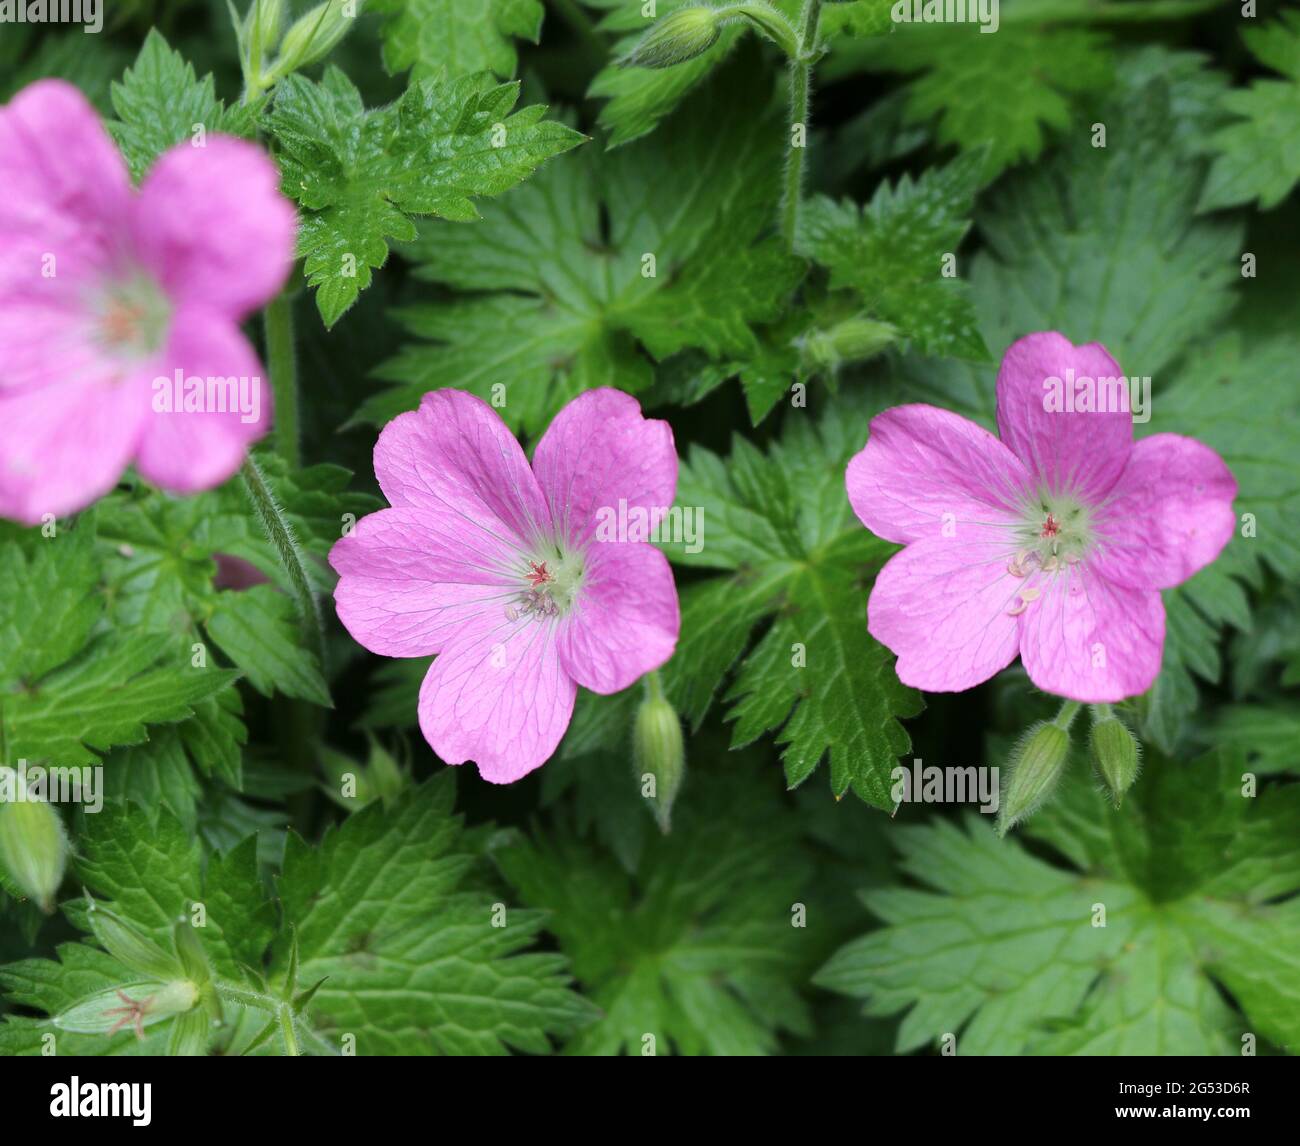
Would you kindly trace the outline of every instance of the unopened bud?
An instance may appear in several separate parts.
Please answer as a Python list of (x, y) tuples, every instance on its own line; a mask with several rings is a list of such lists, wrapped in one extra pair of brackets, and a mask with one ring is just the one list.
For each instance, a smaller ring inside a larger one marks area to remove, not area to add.
[(1070, 747), (1070, 738), (1067, 730), (1054, 723), (1039, 722), (1025, 733), (1012, 756), (1010, 778), (1003, 793), (999, 817), (999, 831), (1003, 834), (1038, 808), (1050, 794), (1067, 761)]
[(362, 0), (327, 0), (300, 17), (286, 32), (274, 70), (275, 76), (280, 77), (309, 66), (322, 59), (331, 52), (353, 27), (362, 5)]
[(178, 975), (182, 969), (180, 959), (165, 950), (143, 933), (110, 910), (91, 901), (87, 917), (92, 931), (103, 947), (126, 967), (151, 979), (167, 980)]
[(65, 1031), (90, 1034), (112, 1034), (122, 1029), (133, 1028), (142, 1036), (144, 1027), (173, 1015), (182, 1014), (193, 1009), (199, 1001), (199, 989), (189, 980), (180, 979), (166, 982), (139, 982), (102, 990), (84, 998), (53, 1018), (54, 1025)]
[(68, 847), (67, 837), (61, 818), (48, 803), (28, 796), (22, 776), (6, 767), (5, 788), (13, 792), (14, 798), (0, 802), (0, 866), (19, 894), (30, 898), (47, 914), (53, 912), (55, 896), (62, 882), (66, 866)]
[(717, 12), (713, 8), (692, 6), (678, 9), (657, 21), (635, 46), (625, 61), (626, 65), (658, 69), (667, 68), (697, 57), (712, 47), (719, 37), (721, 21)]
[(812, 367), (835, 369), (845, 362), (859, 361), (872, 357), (893, 342), (897, 333), (896, 328), (890, 324), (873, 320), (861, 315), (838, 323), (828, 329), (811, 332), (804, 341), (803, 348), (806, 360)]
[(1110, 790), (1115, 806), (1119, 807), (1124, 794), (1136, 779), (1140, 758), (1140, 746), (1131, 732), (1117, 717), (1109, 716), (1092, 724), (1089, 736), (1090, 749), (1093, 762)]
[(671, 811), (683, 779), (685, 763), (684, 740), (680, 719), (670, 703), (660, 694), (652, 694), (643, 701), (636, 716), (633, 740), (633, 759), (637, 774), (644, 782), (648, 777), (653, 783), (645, 792), (653, 802), (655, 816), (663, 833), (669, 831)]
[(285, 12), (285, 0), (252, 0), (245, 19), (244, 36), (251, 49), (254, 45), (259, 52), (264, 54), (273, 50), (278, 41), (283, 28)]

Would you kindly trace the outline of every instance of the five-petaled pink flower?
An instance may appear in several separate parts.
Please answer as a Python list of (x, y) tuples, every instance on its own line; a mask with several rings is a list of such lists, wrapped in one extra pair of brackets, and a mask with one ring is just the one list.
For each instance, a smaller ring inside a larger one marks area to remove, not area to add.
[(172, 491), (191, 492), (220, 484), (238, 468), (248, 447), (269, 425), (271, 400), (256, 353), (238, 327), (241, 319), (279, 292), (292, 265), (296, 218), (291, 204), (279, 194), (276, 166), (257, 146), (231, 138), (211, 135), (202, 147), (179, 144), (160, 157), (136, 193), (123, 160), (90, 104), (66, 82), (45, 79), (26, 88), (0, 111), (0, 515), (31, 523), (80, 509), (111, 489), (132, 460), (144, 477)]
[[(850, 502), (861, 521), (878, 536), (907, 546), (883, 567), (868, 601), (868, 631), (898, 655), (897, 670), (902, 682), (929, 691), (964, 691), (992, 677), (1019, 654), (1032, 683), (1047, 692), (1089, 703), (1113, 702), (1147, 691), (1160, 670), (1166, 618), (1159, 590), (1179, 584), (1217, 557), (1233, 533), (1236, 481), (1219, 455), (1199, 441), (1164, 432), (1134, 443), (1129, 401), (1120, 370), (1101, 344), (1074, 346), (1059, 333), (1036, 333), (1015, 342), (1005, 353), (997, 379), (998, 437), (954, 413), (927, 405), (897, 406), (872, 420), (868, 444), (849, 464), (846, 481)], [(1068, 383), (1074, 400), (1060, 401)]]
[(578, 685), (603, 694), (620, 691), (670, 658), (681, 621), (673, 576), (664, 555), (644, 540), (611, 538), (600, 526), (621, 500), (652, 515), (673, 504), (678, 463), (669, 424), (644, 418), (635, 399), (611, 388), (584, 392), (561, 410), (537, 445), (531, 468), (520, 445), (491, 408), (473, 395), (447, 389), (426, 394), (418, 410), (400, 415), (383, 429), (374, 451), (375, 474), (391, 507), (364, 518), (333, 547), (329, 561), (341, 576), (334, 594), (340, 620), (356, 640), (374, 653), (394, 657), (437, 656), (420, 688), (419, 722), (428, 744), (450, 765), (473, 760), (486, 780), (508, 784), (543, 764), (555, 750), (570, 721)]

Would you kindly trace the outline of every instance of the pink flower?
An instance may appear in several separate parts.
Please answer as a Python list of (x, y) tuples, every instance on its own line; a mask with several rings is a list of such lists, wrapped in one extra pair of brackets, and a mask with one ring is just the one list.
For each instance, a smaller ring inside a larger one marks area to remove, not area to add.
[(270, 419), (270, 396), (257, 355), (238, 327), (241, 319), (279, 292), (291, 267), (296, 222), (293, 207), (279, 194), (275, 165), (258, 147), (215, 135), (202, 148), (180, 143), (160, 157), (136, 193), (125, 164), (90, 104), (69, 84), (49, 79), (29, 85), (0, 111), (0, 514), (29, 523), (82, 508), (113, 487), (132, 460), (144, 477), (172, 491), (191, 492), (217, 485), (238, 469), (249, 443), (264, 434)]
[[(861, 521), (881, 538), (907, 545), (882, 569), (869, 599), (868, 631), (898, 655), (897, 670), (902, 682), (929, 691), (964, 691), (992, 677), (1019, 654), (1031, 680), (1042, 690), (1083, 702), (1111, 703), (1147, 691), (1160, 670), (1166, 620), (1160, 590), (1179, 584), (1217, 557), (1233, 533), (1236, 480), (1211, 448), (1178, 434), (1155, 434), (1134, 444), (1128, 390), (1112, 384), (1121, 371), (1100, 343), (1075, 347), (1059, 333), (1036, 333), (1013, 344), (1004, 355), (997, 381), (999, 438), (949, 411), (926, 405), (897, 406), (872, 420), (868, 444), (848, 465), (846, 484), (851, 504)], [(1085, 413), (1090, 381), (1094, 396)]]
[(391, 507), (364, 518), (333, 548), (329, 560), (341, 577), (334, 594), (340, 619), (356, 640), (374, 653), (397, 658), (438, 654), (421, 687), (418, 716), (424, 737), (449, 765), (474, 760), (485, 780), (508, 784), (538, 767), (553, 754), (571, 719), (577, 684), (603, 694), (619, 692), (672, 656), (681, 622), (674, 580), (664, 555), (642, 539), (610, 537), (607, 525), (625, 500), (628, 520), (673, 504), (678, 464), (669, 424), (644, 418), (635, 399), (611, 388), (585, 392), (560, 411), (536, 447), (533, 465), (494, 411), (477, 397), (449, 389), (426, 394), (418, 410), (400, 415), (383, 429), (374, 453), (376, 477)]

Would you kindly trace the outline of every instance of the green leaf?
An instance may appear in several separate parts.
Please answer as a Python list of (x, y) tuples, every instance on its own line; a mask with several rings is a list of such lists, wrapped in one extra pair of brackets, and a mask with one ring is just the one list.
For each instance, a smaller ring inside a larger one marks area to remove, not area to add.
[[(117, 804), (88, 819), (78, 870), (85, 883), (118, 917), (170, 952), (177, 923), (192, 924), (225, 1009), (226, 1024), (208, 1028), (207, 1044), (223, 1053), (239, 1053), (255, 1032), (246, 1001), (249, 989), (263, 993), (253, 1010), (293, 996), (302, 1012), (294, 1023), (308, 1052), (339, 1053), (341, 1035), (353, 1035), (357, 1054), (501, 1054), (509, 1047), (542, 1054), (550, 1048), (548, 1035), (567, 1036), (595, 1017), (592, 1006), (569, 989), (562, 956), (528, 951), (541, 927), (541, 914), (503, 904), (481, 869), (481, 835), (466, 836), (451, 811), (454, 780), (446, 775), (399, 796), (387, 810), (377, 802), (330, 831), (315, 849), (291, 836), (278, 884), (281, 922), (264, 895), (254, 838), (204, 862), (197, 842), (172, 814)], [(0, 968), (0, 982), (12, 1001), (53, 1016), (123, 985), (138, 984), (138, 977), (88, 940), (59, 948), (60, 961), (30, 960)], [(8, 1016), (0, 1029), (0, 1046), (13, 1053), (39, 1053), (51, 1020)], [(58, 1031), (59, 1053), (135, 1053), (134, 1036), (70, 1036)], [(89, 931), (87, 903), (74, 899), (64, 911), (81, 930)], [(138, 1049), (161, 1053), (172, 1021), (164, 1020), (158, 1044), (153, 1030)], [(297, 976), (290, 972), (296, 936)]]
[(505, 80), (513, 77), (517, 71), (517, 53), (511, 38), (519, 38), (535, 44), (539, 40), (545, 10), (540, 0), (481, 0), (473, 5), (457, 0), (372, 0), (369, 10), (385, 16), (383, 51), (384, 65), (392, 75), (412, 68), (412, 78), (455, 78), (486, 70)]
[(141, 634), (130, 636), (106, 636), (93, 642), (78, 657), (34, 682), (28, 691), (9, 696), (3, 708), (8, 750), (13, 758), (50, 758), (62, 764), (94, 764), (100, 753), (116, 745), (137, 744), (147, 738), (146, 724), (178, 722), (194, 715), (193, 705), (228, 688), (239, 673), (216, 668), (197, 668), (153, 635)]
[[(1284, 789), (1268, 789), (1253, 801), (1241, 796), (1238, 761), (1221, 754), (1190, 762), (1154, 758), (1121, 813), (1102, 804), (1088, 776), (1076, 775), (1065, 796), (1033, 820), (1029, 828), (1083, 867), (1082, 873), (1042, 861), (969, 815), (963, 829), (943, 822), (898, 830), (903, 870), (929, 890), (895, 888), (865, 893), (864, 900), (885, 925), (842, 948), (816, 977), (823, 986), (866, 1000), (866, 1014), (880, 1016), (906, 1010), (896, 1048), (903, 1052), (956, 1035), (958, 1054), (1224, 1055), (1241, 1053), (1237, 1035), (1248, 1029), (1280, 1046), (1293, 1045), (1300, 1028), (1300, 1003), (1294, 955), (1300, 922), (1295, 900), (1271, 907), (1255, 891), (1263, 881), (1267, 897), (1289, 894), (1300, 884), (1300, 853), (1278, 849), (1277, 824), (1291, 821), (1296, 805)], [(1235, 1014), (1215, 987), (1216, 980), (1241, 1005), (1245, 1015)]]
[(402, 385), (367, 400), (356, 418), (381, 425), (437, 387), (456, 386), (489, 399), (512, 427), (539, 431), (575, 393), (616, 380), (629, 393), (648, 387), (652, 371), (637, 342), (657, 360), (691, 347), (718, 358), (749, 354), (757, 346), (751, 325), (777, 315), (799, 271), (768, 232), (780, 174), (780, 140), (771, 117), (751, 114), (766, 92), (767, 79), (732, 76), (730, 86), (713, 85), (681, 116), (645, 143), (608, 156), (590, 150), (550, 167), (499, 204), (485, 205), (483, 221), (472, 226), (427, 225), (409, 253), (420, 263), (417, 276), (468, 293), (398, 312), (408, 331), (424, 339), (378, 367), (379, 376)]
[[(667, 691), (676, 706), (695, 726), (702, 719), (721, 678), (735, 664), (728, 717), (736, 721), (732, 746), (745, 745), (772, 731), (782, 748), (788, 784), (800, 785), (829, 753), (831, 788), (838, 798), (851, 788), (860, 798), (881, 808), (891, 808), (889, 772), (911, 743), (899, 720), (921, 711), (920, 695), (898, 682), (891, 654), (866, 633), (866, 602), (872, 577), (895, 548), (869, 534), (854, 517), (844, 495), (844, 465), (865, 439), (867, 418), (859, 406), (845, 402), (814, 428), (806, 416), (792, 417), (784, 437), (764, 455), (742, 438), (735, 438), (729, 463), (697, 447), (680, 471), (676, 500), (703, 513), (702, 547), (694, 555), (678, 544), (664, 547), (674, 562), (729, 571), (725, 579), (691, 586), (683, 593), (683, 626), (677, 652), (665, 670)], [(756, 647), (743, 657), (753, 629), (766, 617), (773, 622)]]
[(305, 208), (297, 242), (310, 286), (318, 287), (317, 304), (327, 327), (333, 325), (371, 281), (372, 270), (386, 263), (389, 239), (412, 240), (417, 233), (410, 216), (433, 215), (465, 222), (479, 216), (472, 199), (498, 195), (526, 179), (547, 159), (574, 148), (584, 137), (559, 122), (543, 120), (544, 107), (532, 106), (511, 114), (519, 93), (518, 84), (494, 85), (477, 76), (448, 82), (415, 81), (396, 103), (366, 111), (359, 92), (343, 72), (332, 65), (318, 84), (295, 74), (278, 85), (268, 125), (279, 141), (285, 191)]
[[(686, 796), (676, 807), (672, 834), (650, 839), (632, 872), (566, 827), (533, 841), (519, 838), (496, 852), (497, 862), (527, 903), (548, 910), (548, 923), (585, 990), (602, 1010), (602, 1019), (567, 1043), (566, 1052), (579, 1055), (644, 1054), (647, 1036), (655, 1037), (654, 1053), (754, 1055), (774, 1052), (778, 1031), (809, 1032), (809, 1016), (796, 987), (805, 972), (806, 932), (792, 925), (792, 911), (812, 873), (797, 839), (798, 823), (764, 783), (733, 768), (727, 776), (692, 771), (686, 782)], [(825, 926), (813, 916), (809, 928)]]
[(1235, 206), (1257, 200), (1261, 209), (1272, 209), (1286, 198), (1300, 178), (1300, 13), (1283, 11), (1278, 20), (1263, 27), (1245, 27), (1241, 38), (1262, 64), (1287, 77), (1283, 80), (1255, 79), (1248, 88), (1231, 90), (1222, 96), (1222, 108), (1236, 118), (1220, 130), (1208, 141), (1215, 159), (1201, 195), (1201, 211)]
[(945, 260), (954, 256), (970, 225), (969, 216), (982, 174), (985, 155), (974, 151), (945, 167), (928, 171), (915, 181), (905, 174), (894, 189), (882, 181), (871, 201), (861, 209), (849, 201), (837, 203), (825, 197), (814, 198), (805, 206), (800, 219), (799, 248), (831, 272), (830, 288), (853, 290), (872, 316), (890, 323), (922, 353), (940, 357), (988, 358), (966, 284), (945, 275)]
[[(591, 1006), (568, 989), (561, 956), (525, 952), (543, 925), (540, 913), (505, 906), (505, 925), (494, 924), (494, 896), (465, 886), (465, 878), (476, 858), (451, 811), (454, 780), (448, 773), (402, 797), (390, 813), (377, 803), (355, 814), (312, 849), (291, 836), (278, 889), (286, 918), (294, 922), (299, 945), (300, 981), (310, 984), (325, 978), (308, 1010), (326, 1040), (335, 1033), (355, 1035), (358, 1054), (501, 1054), (509, 1047), (540, 1054), (549, 1050), (548, 1034), (567, 1035), (592, 1018)], [(282, 967), (289, 947), (281, 936), (278, 962)]]
[(205, 627), (212, 639), (247, 677), (252, 685), (266, 696), (276, 691), (326, 707), (332, 707), (328, 688), (315, 657), (300, 642), (300, 625), (292, 601), (278, 590), (268, 585), (259, 585), (245, 590), (220, 592)]
[(937, 141), (967, 150), (988, 149), (989, 177), (1008, 167), (1040, 156), (1050, 133), (1060, 133), (1077, 124), (1076, 102), (1085, 95), (1105, 91), (1112, 78), (1112, 63), (1105, 36), (1091, 29), (1050, 23), (1039, 26), (1007, 22), (992, 35), (983, 34), (975, 24), (952, 25), (917, 23), (896, 24), (891, 36), (843, 42), (823, 68), (826, 77), (836, 80), (858, 70), (900, 72), (914, 77), (907, 86), (909, 123), (937, 122)]
[(255, 131), (260, 104), (240, 105), (227, 109), (216, 96), (211, 74), (199, 81), (192, 66), (155, 29), (150, 31), (133, 66), (127, 69), (121, 82), (112, 84), (111, 99), (118, 119), (108, 125), (122, 150), (135, 180), (141, 179), (159, 155), (177, 143), (193, 140), (196, 127), (201, 126), (205, 133), (221, 132), (238, 136), (251, 136)]

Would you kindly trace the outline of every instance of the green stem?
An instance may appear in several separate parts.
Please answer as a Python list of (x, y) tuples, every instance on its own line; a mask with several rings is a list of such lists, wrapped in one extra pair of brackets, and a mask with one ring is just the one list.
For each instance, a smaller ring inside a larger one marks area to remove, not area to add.
[(286, 1056), (296, 1057), (301, 1054), (294, 1025), (292, 1010), (288, 1005), (282, 1005), (277, 1012), (281, 1031), (284, 1041)]
[(278, 452), (296, 469), (301, 465), (299, 434), (299, 410), (292, 302), (287, 293), (281, 293), (267, 305), (263, 314), (268, 368), (273, 395), (276, 444)]
[(1063, 730), (1068, 731), (1082, 706), (1081, 702), (1066, 700), (1052, 723)]
[[(792, 61), (790, 78), (791, 90), (790, 135), (782, 212), (782, 228), (788, 252), (794, 252), (802, 194), (803, 173), (811, 95), (813, 65), (821, 11), (822, 0), (806, 0), (800, 21), (798, 56)], [(795, 147), (795, 130), (801, 124), (803, 128), (803, 146)]]
[(1109, 704), (1094, 704), (1090, 706), (1091, 717), (1094, 724), (1112, 718), (1113, 714), (1112, 706)]
[(661, 678), (658, 670), (653, 670), (645, 676), (646, 694), (646, 699), (656, 701), (665, 699)]
[(292, 587), (304, 632), (323, 669), (325, 662), (322, 620), (306, 569), (305, 559), (291, 528), (251, 453), (246, 458), (241, 471), (249, 497), (265, 533), (273, 545)]

